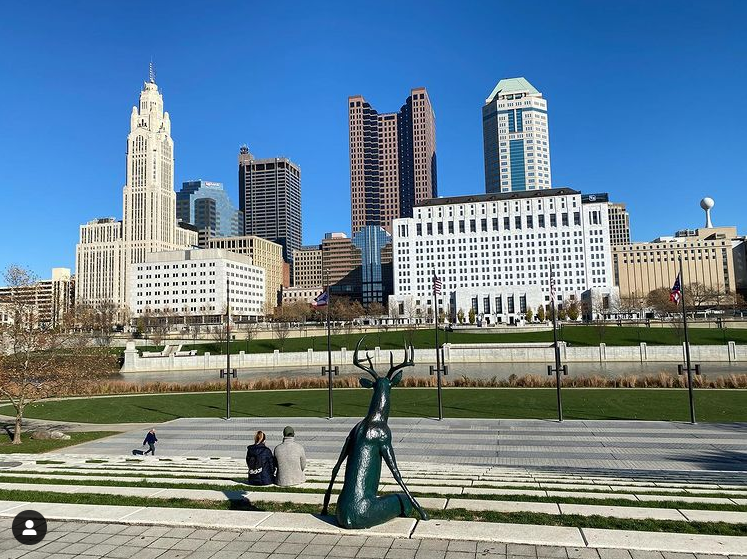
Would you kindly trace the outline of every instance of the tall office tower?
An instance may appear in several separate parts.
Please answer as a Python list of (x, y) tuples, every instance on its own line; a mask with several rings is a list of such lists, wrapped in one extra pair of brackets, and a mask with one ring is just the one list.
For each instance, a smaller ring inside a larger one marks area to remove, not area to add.
[(356, 233), (368, 225), (380, 226), (391, 232), (391, 220), (401, 217), (411, 217), (414, 205), (422, 201), (437, 196), (435, 117), (426, 88), (415, 88), (397, 113), (378, 113), (361, 95), (349, 97), (349, 124), (352, 234)]
[(551, 188), (550, 156), (549, 145), (547, 103), (540, 92), (523, 77), (500, 80), (482, 107), (486, 193), (493, 193), (545, 189)]
[(176, 204), (177, 220), (192, 224), (208, 238), (238, 236), (243, 230), (243, 221), (241, 212), (236, 209), (224, 189), (222, 183), (205, 181), (199, 180), (183, 182), (181, 191), (176, 194)]
[(610, 202), (608, 212), (609, 216), (610, 236), (610, 241), (612, 246), (630, 244), (631, 240), (630, 232), (629, 213), (627, 212), (625, 204), (619, 203), (614, 203)]
[(292, 261), (294, 250), (300, 248), (302, 239), (301, 202), (301, 172), (299, 167), (287, 158), (255, 159), (246, 146), (242, 146), (238, 157), (239, 169), (239, 192), (240, 210), (244, 217), (244, 235), (255, 235), (279, 244), (283, 247), (283, 257), (288, 262)]
[(163, 110), (163, 99), (155, 82), (155, 76), (151, 68), (150, 80), (144, 83), (137, 106), (132, 108), (130, 132), (127, 139), (126, 183), (123, 190), (123, 220), (119, 222), (112, 218), (94, 220), (80, 227), (80, 238), (76, 252), (76, 300), (83, 303), (112, 302), (120, 308), (128, 303), (128, 272), (131, 264), (143, 262), (148, 253), (183, 249), (197, 245), (197, 232), (176, 225), (176, 195), (174, 191), (174, 158), (169, 114)]

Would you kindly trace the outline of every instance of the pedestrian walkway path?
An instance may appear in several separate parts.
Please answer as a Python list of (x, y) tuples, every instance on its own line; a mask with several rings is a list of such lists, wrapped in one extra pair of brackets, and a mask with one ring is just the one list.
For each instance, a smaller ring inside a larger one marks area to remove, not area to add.
[[(109, 558), (170, 559), (206, 559), (214, 557), (222, 559), (310, 559), (319, 558), (455, 559), (713, 559), (712, 547), (701, 544), (706, 551), (688, 554), (597, 546), (580, 541), (578, 545), (563, 545), (559, 542), (553, 545), (387, 536), (376, 534), (341, 534), (263, 530), (224, 527), (208, 528), (132, 524), (123, 522), (50, 521), (47, 536), (40, 545), (22, 546), (12, 538), (0, 539), (0, 558), (13, 559), (22, 557), (71, 559), (76, 556), (91, 559)], [(7, 533), (10, 528), (10, 518), (0, 518), (0, 533)], [(729, 554), (730, 544), (712, 541), (722, 552), (721, 558)], [(742, 558), (743, 548), (729, 555), (731, 559)], [(603, 541), (600, 536), (590, 532), (592, 542)]]
[[(571, 421), (448, 419), (441, 422), (422, 418), (391, 418), (389, 422), (398, 459), (402, 461), (493, 466), (624, 469), (629, 470), (747, 470), (747, 423), (711, 424), (635, 421)], [(235, 418), (227, 421), (216, 418), (179, 419), (155, 426), (159, 437), (158, 453), (166, 456), (243, 457), (255, 431), (262, 430), (267, 434), (269, 446), (279, 443), (284, 425), (294, 425), (298, 441), (305, 445), (309, 458), (335, 460), (347, 435), (357, 420), (353, 418)], [(142, 445), (145, 428), (75, 446), (76, 454), (121, 456)]]

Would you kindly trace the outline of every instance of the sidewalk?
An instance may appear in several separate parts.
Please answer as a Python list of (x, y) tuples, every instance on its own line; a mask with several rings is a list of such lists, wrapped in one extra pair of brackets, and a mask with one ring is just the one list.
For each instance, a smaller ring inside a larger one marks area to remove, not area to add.
[[(620, 548), (587, 546), (583, 541), (576, 545), (543, 545), (436, 539), (420, 539), (374, 535), (321, 534), (272, 530), (268, 531), (136, 525), (117, 523), (49, 521), (47, 537), (38, 545), (26, 546), (9, 537), (11, 518), (2, 518), (0, 522), (0, 559), (14, 559), (22, 557), (71, 559), (77, 557), (92, 559), (104, 558), (141, 559), (268, 559), (356, 558), (411, 559), (690, 559), (714, 559), (713, 552), (687, 553), (631, 550)], [(747, 551), (732, 546), (729, 558), (745, 557), (735, 554)], [(635, 533), (636, 538), (656, 536), (649, 533)], [(727, 555), (722, 549), (720, 557), (724, 559)]]

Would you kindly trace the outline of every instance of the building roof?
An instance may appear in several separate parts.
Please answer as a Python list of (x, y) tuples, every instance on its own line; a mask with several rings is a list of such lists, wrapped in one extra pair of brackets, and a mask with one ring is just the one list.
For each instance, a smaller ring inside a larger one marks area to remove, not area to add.
[(486, 100), (486, 104), (492, 101), (500, 94), (526, 93), (539, 95), (541, 93), (523, 77), (518, 77), (516, 78), (508, 78), (500, 80)]
[(482, 194), (462, 196), (437, 198), (425, 200), (415, 205), (415, 207), (437, 206), (442, 205), (485, 202), (533, 198), (546, 197), (562, 195), (577, 195), (581, 192), (568, 188), (563, 188), (558, 188), (498, 193)]

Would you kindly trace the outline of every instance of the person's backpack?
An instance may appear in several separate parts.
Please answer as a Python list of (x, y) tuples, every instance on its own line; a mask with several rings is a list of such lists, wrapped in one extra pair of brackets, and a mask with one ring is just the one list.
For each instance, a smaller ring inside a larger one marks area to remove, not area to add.
[(258, 453), (250, 451), (247, 458), (248, 471), (249, 475), (259, 475), (262, 471), (262, 464)]

